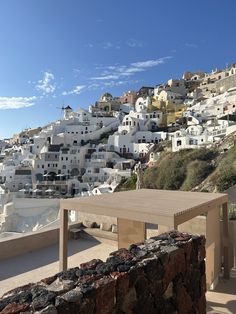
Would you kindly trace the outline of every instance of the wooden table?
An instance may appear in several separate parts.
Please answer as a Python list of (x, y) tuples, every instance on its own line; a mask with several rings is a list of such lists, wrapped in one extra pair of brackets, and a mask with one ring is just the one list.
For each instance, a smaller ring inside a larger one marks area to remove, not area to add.
[(223, 215), (223, 245), (224, 267), (224, 277), (229, 279), (228, 238), (228, 210), (227, 206), (228, 198), (227, 194), (174, 191), (145, 189), (137, 190), (107, 194), (97, 196), (63, 199), (60, 202), (60, 237), (59, 258), (60, 270), (67, 270), (67, 252), (68, 230), (68, 210), (73, 210), (107, 216), (117, 217), (118, 231), (118, 247), (128, 247), (131, 243), (135, 243), (144, 241), (146, 236), (145, 227), (145, 223), (152, 223), (166, 226), (170, 229), (178, 229), (179, 225), (201, 214), (206, 214), (206, 235), (207, 243), (206, 248), (209, 249), (208, 259), (216, 265), (207, 265), (211, 270), (209, 281), (213, 282), (218, 275), (221, 267), (220, 242), (220, 207), (222, 207)]

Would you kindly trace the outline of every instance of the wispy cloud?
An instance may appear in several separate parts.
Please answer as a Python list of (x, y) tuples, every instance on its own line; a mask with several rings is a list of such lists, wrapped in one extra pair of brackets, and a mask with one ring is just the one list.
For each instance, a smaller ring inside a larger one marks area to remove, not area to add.
[(135, 39), (131, 39), (127, 41), (126, 44), (128, 47), (133, 48), (142, 48), (144, 45), (144, 43)]
[(133, 38), (125, 41), (109, 41), (97, 43), (87, 43), (86, 42), (85, 47), (90, 48), (96, 48), (94, 47), (101, 48), (107, 50), (111, 49), (115, 49), (128, 48), (126, 47), (133, 48), (141, 48), (145, 46), (145, 43), (140, 41)]
[(114, 65), (105, 67), (100, 75), (91, 77), (90, 80), (101, 81), (114, 80), (118, 80), (122, 78), (134, 75), (136, 73), (146, 71), (151, 68), (165, 63), (167, 60), (172, 58), (171, 56), (167, 56), (161, 58), (149, 60), (142, 61), (138, 62), (134, 62), (128, 65)]
[(82, 70), (78, 68), (74, 68), (73, 71), (75, 73), (80, 73), (81, 71)]
[(92, 43), (87, 43), (89, 44), (85, 44), (85, 47), (89, 48), (93, 48), (94, 46), (94, 44)]
[(100, 76), (96, 76), (91, 78), (93, 80), (113, 80), (120, 79), (118, 78), (122, 75), (104, 75)]
[(62, 92), (63, 97), (64, 96), (69, 95), (74, 95), (72, 94), (79, 95), (82, 91), (84, 88), (85, 90), (86, 85), (77, 85), (73, 90), (67, 91)]
[(189, 48), (198, 48), (198, 45), (193, 43), (185, 43), (185, 46)]
[(111, 49), (121, 49), (121, 42), (103, 42), (99, 44), (99, 46), (106, 50)]
[(158, 59), (142, 61), (143, 62), (137, 62), (130, 64), (134, 67), (139, 68), (143, 68), (143, 69), (157, 66), (161, 64), (165, 63), (165, 61), (172, 58), (173, 57), (168, 56), (166, 57), (160, 58)]
[(47, 71), (43, 73), (43, 79), (39, 80), (36, 85), (36, 89), (39, 91), (41, 91), (44, 95), (53, 93), (55, 90), (56, 89), (55, 78), (53, 74), (53, 73)]
[(114, 47), (114, 44), (110, 42), (105, 42), (100, 45), (105, 49), (110, 49)]
[(0, 97), (0, 110), (13, 109), (18, 109), (32, 106), (35, 104), (36, 98), (35, 96), (31, 97)]
[(103, 86), (106, 87), (114, 87), (124, 85), (128, 85), (132, 84), (141, 82), (138, 80), (121, 80), (117, 81), (111, 80), (113, 81), (105, 82), (104, 81)]

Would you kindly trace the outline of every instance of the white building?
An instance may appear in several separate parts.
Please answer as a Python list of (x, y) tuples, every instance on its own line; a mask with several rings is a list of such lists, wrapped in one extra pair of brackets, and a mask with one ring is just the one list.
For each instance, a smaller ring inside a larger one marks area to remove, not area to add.
[(163, 115), (161, 111), (147, 112), (149, 101), (149, 97), (146, 98), (140, 97), (137, 100), (135, 105), (136, 111), (131, 111), (128, 115), (124, 116), (121, 124), (118, 128), (118, 131), (109, 137), (108, 142), (108, 149), (119, 153), (123, 156), (134, 158), (141, 158), (145, 156), (153, 145), (165, 140), (166, 140), (167, 136), (166, 132), (157, 131), (158, 126), (161, 124)]

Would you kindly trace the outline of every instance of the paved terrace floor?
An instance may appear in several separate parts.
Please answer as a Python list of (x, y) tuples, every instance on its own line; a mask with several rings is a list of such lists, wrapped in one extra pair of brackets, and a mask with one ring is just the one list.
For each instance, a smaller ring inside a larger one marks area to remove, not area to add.
[[(0, 297), (7, 291), (30, 282), (35, 282), (59, 272), (59, 252), (58, 245), (55, 245), (12, 258), (0, 261)], [(101, 242), (93, 238), (89, 239), (69, 240), (68, 247), (68, 268), (79, 266), (80, 263), (86, 262), (94, 258), (99, 258), (102, 260), (106, 260), (110, 252), (115, 251), (117, 247), (116, 243), (111, 241), (107, 243), (105, 242)]]
[[(0, 297), (7, 291), (21, 285), (31, 282), (36, 282), (45, 277), (52, 275), (57, 272), (59, 267), (58, 256), (58, 245), (54, 245), (46, 248), (2, 261), (0, 261)], [(93, 238), (87, 239), (73, 240), (69, 241), (68, 254), (69, 267), (73, 267), (77, 266), (81, 263), (88, 261), (94, 258), (98, 258), (105, 260), (109, 253), (117, 249), (116, 243), (112, 242), (108, 243), (99, 241)], [(210, 314), (236, 314), (236, 269), (232, 273), (232, 278), (229, 280), (220, 279), (218, 286), (214, 291), (207, 292), (207, 313)]]
[(207, 313), (210, 314), (235, 314), (236, 312), (236, 269), (231, 270), (231, 276), (230, 280), (225, 280), (221, 278), (220, 279), (218, 284), (215, 290), (207, 292), (206, 296), (207, 298)]

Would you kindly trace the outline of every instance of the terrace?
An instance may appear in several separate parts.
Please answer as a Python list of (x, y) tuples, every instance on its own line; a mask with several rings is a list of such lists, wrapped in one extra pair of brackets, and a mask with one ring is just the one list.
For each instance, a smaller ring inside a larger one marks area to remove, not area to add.
[[(59, 267), (58, 256), (58, 245), (54, 244), (37, 250), (6, 259), (0, 261), (0, 297), (6, 292), (18, 286), (27, 284), (31, 282), (36, 282), (42, 279), (42, 277), (48, 277), (58, 272)], [(99, 239), (85, 237), (85, 238), (77, 240), (70, 240), (68, 247), (68, 266), (73, 267), (92, 259), (95, 257), (105, 260), (109, 253), (117, 249), (117, 243), (113, 242), (108, 242), (103, 239)], [(221, 277), (218, 285), (214, 291), (209, 291), (206, 293), (207, 305), (207, 313), (212, 314), (231, 314), (235, 313), (236, 303), (235, 297), (236, 293), (236, 269), (231, 271), (231, 276), (230, 280), (225, 280)]]
[[(32, 282), (38, 281), (44, 277), (48, 277), (58, 272), (59, 266), (58, 259), (59, 255), (57, 242), (59, 237), (59, 230), (55, 228), (54, 230), (48, 230), (29, 235), (30, 239), (26, 235), (22, 237), (11, 237), (6, 244), (5, 239), (0, 240), (0, 252), (7, 252), (8, 256), (0, 255), (0, 295), (9, 290), (17, 286)], [(183, 193), (175, 192), (165, 196), (159, 194), (157, 198), (148, 196), (148, 193), (154, 193), (154, 191), (133, 191), (132, 194), (125, 192), (113, 194), (107, 204), (107, 195), (105, 202), (99, 208), (99, 202), (103, 201), (104, 196), (85, 198), (81, 199), (80, 208), (84, 212), (89, 210), (91, 203), (98, 207), (96, 211), (92, 210), (93, 213), (111, 215), (111, 212), (101, 209), (105, 204), (114, 211), (114, 206), (127, 208), (128, 200), (137, 207), (138, 206), (146, 208), (145, 214), (140, 220), (141, 214), (138, 209), (138, 221), (153, 222), (157, 222), (150, 219), (152, 208), (157, 208), (161, 204), (164, 211), (167, 209), (164, 207), (165, 199), (173, 200), (172, 205), (176, 203), (187, 221), (192, 217), (189, 210), (185, 212), (183, 206), (194, 209), (198, 208), (197, 213), (199, 213), (199, 208), (205, 203), (204, 210), (210, 212), (210, 224), (206, 224), (206, 228), (212, 228), (215, 218), (219, 219), (219, 206), (223, 204), (227, 201), (227, 196), (223, 195), (200, 193), (186, 193), (183, 198)], [(108, 256), (110, 252), (116, 250), (120, 243), (102, 238), (98, 238), (84, 236), (77, 240), (70, 240), (68, 244), (68, 267), (74, 267), (96, 257), (104, 260)], [(207, 292), (207, 307), (208, 313), (233, 313), (236, 306), (235, 302), (236, 286), (235, 270), (231, 270), (231, 276), (230, 280), (223, 279), (221, 270), (218, 268), (219, 283), (214, 291)], [(169, 222), (172, 221), (170, 228), (179, 225), (179, 230), (183, 221), (180, 214), (176, 212), (177, 216), (177, 220), (172, 220), (171, 215), (167, 216)], [(62, 200), (62, 208), (72, 209), (77, 200)], [(218, 246), (216, 241), (211, 244), (208, 242), (206, 249), (208, 250), (207, 256), (209, 268), (209, 253), (213, 252)], [(118, 203), (116, 198), (122, 194), (122, 202)], [(161, 223), (164, 224), (165, 220), (163, 210), (162, 212)], [(134, 219), (128, 212), (128, 217), (122, 217), (124, 218)], [(66, 203), (71, 201), (70, 206), (65, 208)], [(116, 212), (113, 216), (121, 218)], [(155, 229), (151, 231), (157, 234), (159, 232)], [(191, 196), (192, 202), (188, 199), (187, 195)], [(218, 214), (212, 216), (213, 211)], [(201, 197), (200, 205), (198, 196)], [(131, 236), (128, 242), (133, 240)], [(212, 245), (216, 248), (212, 251)], [(126, 231), (123, 228), (124, 236)], [(174, 195), (173, 199), (169, 195)], [(207, 236), (209, 240), (209, 230)], [(145, 198), (143, 194), (147, 193)], [(219, 235), (219, 229), (216, 234)], [(137, 196), (139, 192), (140, 198)], [(134, 228), (130, 224), (129, 227)], [(211, 236), (215, 236), (214, 232)], [(227, 271), (225, 274), (227, 278)]]

